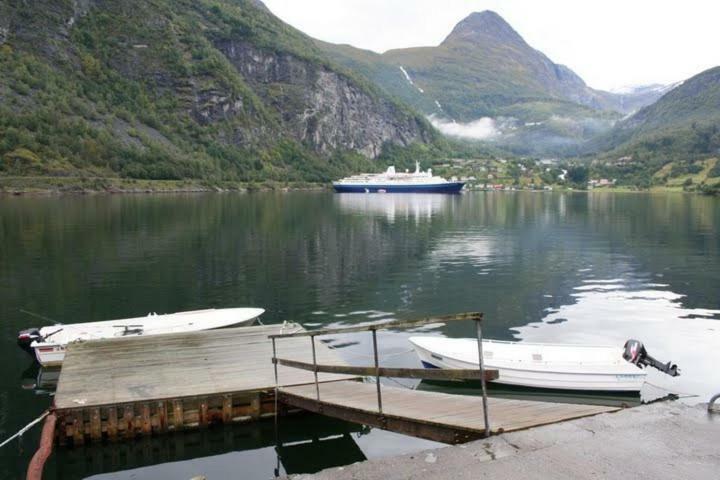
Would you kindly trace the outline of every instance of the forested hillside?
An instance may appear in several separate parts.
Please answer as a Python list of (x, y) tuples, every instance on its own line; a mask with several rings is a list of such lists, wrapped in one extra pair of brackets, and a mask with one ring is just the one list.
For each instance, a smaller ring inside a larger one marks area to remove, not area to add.
[(85, 0), (44, 0), (33, 2), (0, 0), (0, 176), (99, 176), (153, 179), (324, 181), (351, 171), (376, 168), (373, 161), (390, 147), (421, 149), (439, 138), (423, 117), (397, 102), (370, 83), (334, 64), (307, 36), (277, 19), (257, 0)]

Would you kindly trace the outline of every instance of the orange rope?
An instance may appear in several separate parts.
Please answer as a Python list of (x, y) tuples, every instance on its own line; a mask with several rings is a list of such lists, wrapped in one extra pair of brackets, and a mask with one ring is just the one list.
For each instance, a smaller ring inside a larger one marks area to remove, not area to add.
[(43, 470), (47, 460), (52, 453), (56, 421), (57, 419), (55, 412), (51, 412), (45, 419), (41, 435), (39, 448), (31, 459), (26, 476), (26, 480), (42, 480)]

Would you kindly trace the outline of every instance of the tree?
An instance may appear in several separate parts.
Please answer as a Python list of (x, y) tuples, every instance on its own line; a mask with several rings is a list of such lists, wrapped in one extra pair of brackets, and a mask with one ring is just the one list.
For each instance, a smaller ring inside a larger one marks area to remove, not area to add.
[(573, 166), (568, 169), (568, 179), (571, 183), (579, 185), (584, 185), (587, 183), (589, 176), (588, 168), (584, 166)]

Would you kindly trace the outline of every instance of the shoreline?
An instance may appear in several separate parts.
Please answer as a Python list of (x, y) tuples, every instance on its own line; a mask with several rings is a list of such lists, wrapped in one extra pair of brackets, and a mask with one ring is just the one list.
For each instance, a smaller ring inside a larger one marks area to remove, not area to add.
[(240, 182), (222, 181), (218, 182), (195, 180), (145, 180), (103, 177), (4, 177), (0, 176), (0, 197), (9, 196), (43, 196), (66, 195), (108, 195), (121, 194), (125, 195), (140, 194), (174, 194), (185, 193), (189, 194), (212, 193), (245, 193), (265, 191), (323, 191), (328, 189), (328, 185), (309, 182), (278, 182), (272, 181), (258, 182)]
[(615, 413), (609, 413), (498, 435), (468, 443), (405, 454), (377, 458), (339, 467), (332, 467), (313, 474), (293, 474), (283, 478), (295, 480), (403, 480), (407, 478), (449, 480), (488, 478), (534, 478), (553, 479), (598, 478), (626, 478), (629, 472), (642, 472), (641, 477), (659, 479), (692, 478), (705, 479), (717, 478), (717, 470), (720, 465), (720, 448), (717, 443), (716, 425), (703, 405), (691, 406), (669, 401), (629, 408)]
[[(231, 193), (310, 191), (332, 191), (330, 183), (264, 181), (259, 182), (184, 180), (146, 180), (111, 177), (48, 177), (44, 176), (10, 177), (0, 176), (0, 197), (11, 196), (95, 195), (169, 194)], [(627, 187), (598, 188), (585, 190), (554, 186), (552, 191), (534, 190), (498, 190), (466, 189), (463, 193), (509, 193), (527, 192), (540, 193), (566, 193), (607, 194), (611, 193), (662, 194), (673, 193), (706, 195), (699, 191), (689, 191), (671, 186), (666, 187), (656, 186), (646, 189)]]

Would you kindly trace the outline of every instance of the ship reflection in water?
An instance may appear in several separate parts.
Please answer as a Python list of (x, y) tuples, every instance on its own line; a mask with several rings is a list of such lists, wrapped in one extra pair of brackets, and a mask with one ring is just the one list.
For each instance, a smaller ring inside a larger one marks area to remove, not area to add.
[(426, 221), (439, 214), (451, 212), (454, 206), (462, 200), (462, 196), (454, 196), (416, 193), (417, 194), (388, 195), (366, 194), (338, 194), (333, 197), (335, 204), (339, 206), (340, 210), (362, 216), (383, 216), (391, 223), (401, 219), (407, 220)]

